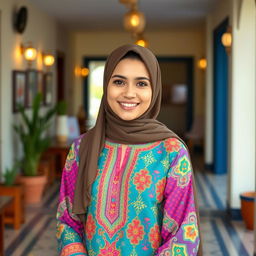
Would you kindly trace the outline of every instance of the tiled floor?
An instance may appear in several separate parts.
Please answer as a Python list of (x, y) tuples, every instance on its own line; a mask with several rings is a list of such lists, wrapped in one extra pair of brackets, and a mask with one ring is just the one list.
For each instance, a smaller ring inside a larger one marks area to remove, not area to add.
[[(226, 187), (226, 175), (217, 176), (203, 171), (200, 164), (195, 163), (194, 167), (196, 175), (196, 180), (201, 217), (201, 226), (203, 241), (204, 256), (210, 255), (217, 256), (249, 256), (253, 255), (253, 232), (245, 229), (242, 221), (232, 221), (225, 215)], [(57, 256), (57, 246), (55, 238), (55, 217), (59, 185), (57, 181), (47, 192), (41, 205), (26, 208), (26, 221), (21, 230), (15, 231), (10, 228), (6, 228), (5, 235), (5, 256)]]

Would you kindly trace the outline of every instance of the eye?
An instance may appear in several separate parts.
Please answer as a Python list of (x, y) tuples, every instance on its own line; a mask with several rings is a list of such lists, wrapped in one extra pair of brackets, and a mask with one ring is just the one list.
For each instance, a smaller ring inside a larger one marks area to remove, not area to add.
[(138, 87), (145, 87), (149, 85), (148, 83), (143, 81), (139, 81), (137, 84)]
[(124, 81), (120, 79), (117, 79), (113, 81), (113, 85), (114, 84), (118, 86), (121, 86), (125, 84), (125, 81)]

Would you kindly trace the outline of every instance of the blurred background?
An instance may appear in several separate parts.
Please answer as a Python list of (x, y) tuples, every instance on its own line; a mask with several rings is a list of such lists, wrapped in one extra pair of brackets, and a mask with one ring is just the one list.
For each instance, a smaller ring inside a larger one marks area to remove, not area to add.
[[(256, 147), (255, 129), (256, 119), (256, 5), (254, 0), (110, 0), (106, 1), (80, 0), (43, 0), (1, 0), (0, 5), (0, 173), (1, 177), (0, 192), (0, 255), (57, 255), (57, 244), (55, 238), (55, 218), (61, 172), (70, 146), (73, 139), (94, 125), (102, 93), (102, 79), (106, 58), (111, 51), (122, 44), (137, 43), (152, 50), (158, 58), (162, 73), (163, 94), (161, 111), (158, 119), (184, 139), (189, 146), (195, 171), (201, 217), (201, 226), (204, 244), (204, 255), (255, 255), (256, 249), (255, 235)], [(38, 199), (29, 199), (22, 184), (23, 176), (40, 176), (46, 177)], [(48, 126), (42, 128), (40, 121), (47, 117), (47, 112), (53, 110)], [(35, 166), (33, 173), (25, 172), (24, 164), (29, 163)], [(38, 133), (51, 140), (36, 140), (32, 135)], [(28, 127), (24, 134), (20, 127)], [(33, 152), (27, 152), (25, 148), (33, 148)], [(42, 96), (35, 100), (38, 93)]]

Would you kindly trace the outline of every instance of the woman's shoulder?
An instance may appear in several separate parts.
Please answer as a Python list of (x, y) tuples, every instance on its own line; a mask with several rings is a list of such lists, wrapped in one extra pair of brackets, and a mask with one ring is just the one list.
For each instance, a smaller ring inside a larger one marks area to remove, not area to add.
[(186, 144), (182, 141), (182, 139), (175, 137), (170, 137), (168, 138), (167, 138), (163, 140), (164, 146), (167, 152), (173, 153), (174, 152), (178, 152), (183, 149), (187, 150), (187, 148)]

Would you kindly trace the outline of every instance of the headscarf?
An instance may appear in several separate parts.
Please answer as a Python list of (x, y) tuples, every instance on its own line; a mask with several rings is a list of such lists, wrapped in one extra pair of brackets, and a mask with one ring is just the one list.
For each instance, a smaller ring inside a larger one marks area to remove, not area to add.
[[(159, 141), (167, 138), (174, 137), (178, 138), (178, 136), (170, 130), (163, 124), (155, 119), (159, 113), (161, 102), (161, 95), (162, 89), (160, 68), (157, 60), (153, 53), (148, 49), (137, 45), (128, 44), (115, 49), (109, 56), (106, 62), (104, 73), (103, 86), (103, 95), (96, 123), (94, 127), (85, 134), (80, 143), (79, 156), (80, 157), (78, 175), (75, 190), (73, 213), (77, 214), (84, 222), (86, 209), (90, 202), (91, 198), (91, 187), (97, 175), (98, 159), (105, 143), (105, 139), (108, 138), (112, 141), (124, 144), (139, 144)], [(149, 107), (143, 115), (133, 120), (126, 121), (121, 119), (112, 111), (107, 102), (107, 88), (109, 81), (116, 66), (123, 57), (130, 51), (136, 53), (140, 56), (148, 71), (150, 77), (152, 92), (152, 99)]]

